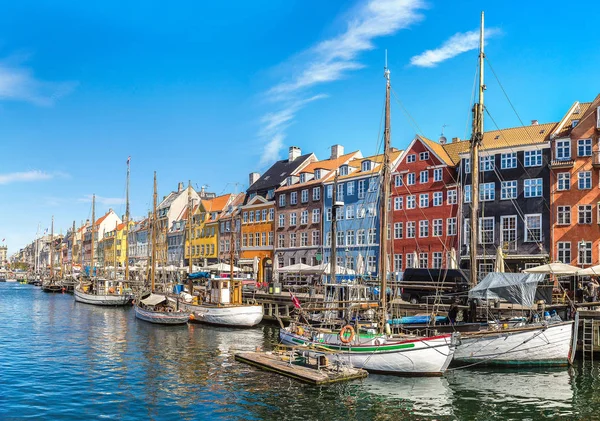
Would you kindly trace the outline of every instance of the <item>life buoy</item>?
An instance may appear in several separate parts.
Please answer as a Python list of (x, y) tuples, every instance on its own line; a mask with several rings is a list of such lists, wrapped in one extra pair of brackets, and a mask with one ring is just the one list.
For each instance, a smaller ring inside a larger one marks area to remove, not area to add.
[(115, 289), (112, 287), (111, 286), (108, 290), (108, 291), (110, 294), (114, 294), (115, 293)]
[[(355, 332), (353, 327), (350, 325), (346, 325), (340, 330), (339, 334), (339, 338), (341, 342), (345, 344), (349, 343), (353, 340), (355, 336)], [(348, 337), (348, 333), (350, 334)]]

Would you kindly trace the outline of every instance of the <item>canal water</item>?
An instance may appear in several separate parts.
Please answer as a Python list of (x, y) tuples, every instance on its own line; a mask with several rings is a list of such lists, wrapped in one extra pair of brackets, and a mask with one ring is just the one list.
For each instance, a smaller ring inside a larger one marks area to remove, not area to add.
[(452, 371), (442, 378), (404, 378), (391, 376), (371, 375), (365, 380), (320, 387), (309, 386), (235, 362), (232, 353), (237, 350), (254, 350), (257, 346), (268, 348), (277, 337), (277, 328), (268, 325), (242, 330), (195, 325), (172, 327), (155, 326), (135, 319), (132, 308), (105, 308), (76, 303), (70, 294), (44, 294), (39, 288), (27, 285), (0, 283), (0, 420), (40, 419), (45, 420), (260, 420), (475, 420), (600, 419), (600, 364), (580, 363), (571, 368), (535, 370), (505, 370), (469, 369)]

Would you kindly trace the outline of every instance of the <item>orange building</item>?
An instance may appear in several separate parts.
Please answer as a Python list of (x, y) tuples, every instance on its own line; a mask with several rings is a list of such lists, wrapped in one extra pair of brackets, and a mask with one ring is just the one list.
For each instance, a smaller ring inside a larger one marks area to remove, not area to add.
[(274, 216), (275, 202), (272, 200), (268, 200), (261, 196), (256, 196), (245, 205), (241, 207), (241, 248), (240, 257), (238, 264), (244, 270), (253, 273), (255, 279), (259, 282), (271, 282), (273, 273), (274, 243)]

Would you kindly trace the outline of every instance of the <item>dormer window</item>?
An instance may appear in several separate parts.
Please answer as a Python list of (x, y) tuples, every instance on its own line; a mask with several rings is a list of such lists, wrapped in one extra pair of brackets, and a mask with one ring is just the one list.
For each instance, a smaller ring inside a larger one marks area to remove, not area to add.
[(364, 161), (363, 161), (361, 165), (361, 171), (365, 172), (366, 171), (370, 171), (372, 168), (372, 162), (368, 160)]
[(314, 175), (315, 179), (320, 179), (321, 177), (321, 169), (317, 169), (314, 171)]
[(306, 180), (306, 175), (305, 173), (301, 173), (300, 176), (300, 183), (304, 183)]
[(578, 125), (579, 121), (580, 120), (572, 120), (572, 128), (574, 128)]
[(348, 165), (342, 165), (339, 170), (339, 174), (340, 176), (344, 176), (348, 175)]
[(293, 184), (293, 180), (291, 176), (288, 176), (287, 179), (287, 185), (290, 186)]
[(269, 189), (267, 195), (267, 199), (270, 200), (274, 198), (275, 190), (273, 189)]

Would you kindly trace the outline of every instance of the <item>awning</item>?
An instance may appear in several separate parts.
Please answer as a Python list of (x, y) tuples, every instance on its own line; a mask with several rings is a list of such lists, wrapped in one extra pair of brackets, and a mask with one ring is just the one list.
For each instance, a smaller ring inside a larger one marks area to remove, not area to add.
[(478, 298), (487, 300), (504, 299), (511, 303), (518, 304), (530, 307), (534, 304), (537, 286), (544, 278), (544, 273), (503, 273), (493, 272), (487, 274), (485, 278), (475, 287), (469, 291), (468, 298)]
[(566, 264), (558, 262), (554, 262), (549, 264), (543, 265), (524, 270), (523, 273), (537, 273), (559, 275), (573, 275), (580, 271), (580, 268)]
[(277, 271), (281, 273), (285, 273), (308, 272), (314, 271), (312, 266), (302, 263), (297, 263), (295, 264), (283, 267), (277, 269)]
[(144, 304), (145, 305), (150, 306), (154, 306), (161, 303), (166, 300), (166, 297), (162, 295), (152, 294), (140, 302)]

